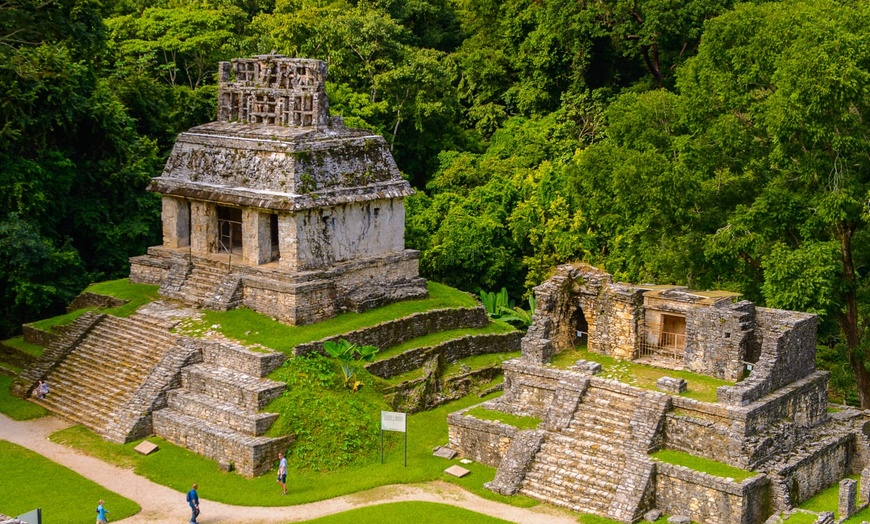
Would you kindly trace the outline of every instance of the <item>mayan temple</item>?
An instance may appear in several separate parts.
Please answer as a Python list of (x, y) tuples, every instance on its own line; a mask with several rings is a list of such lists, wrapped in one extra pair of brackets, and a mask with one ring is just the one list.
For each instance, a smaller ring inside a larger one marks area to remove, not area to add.
[(52, 383), (52, 395), (38, 401), (56, 414), (82, 424), (109, 441), (128, 442), (154, 434), (219, 462), (222, 466), (250, 477), (268, 472), (278, 451), (287, 451), (294, 436), (265, 436), (279, 414), (260, 411), (286, 390), (286, 385), (266, 377), (284, 362), (285, 355), (262, 347), (250, 348), (225, 338), (207, 339), (179, 334), (176, 328), (183, 319), (201, 315), (200, 309), (226, 310), (243, 306), (293, 325), (310, 324), (346, 311), (361, 311), (400, 300), (427, 297), (426, 281), (418, 276), (418, 252), (404, 249), (404, 198), (413, 192), (398, 170), (384, 139), (369, 132), (344, 128), (341, 118), (330, 118), (325, 90), (326, 66), (322, 61), (266, 55), (220, 63), (218, 120), (180, 134), (161, 176), (154, 178), (148, 189), (162, 195), (163, 244), (131, 260), (130, 282), (158, 285), (163, 300), (152, 302), (123, 318), (100, 312), (113, 298), (83, 293), (70, 308), (94, 307), (57, 333), (42, 335), (25, 326), (25, 337), (46, 347), (44, 354), (18, 376), (11, 391), (21, 397), (30, 396), (38, 379)]
[(426, 297), (426, 283), (418, 274), (418, 252), (404, 249), (404, 198), (414, 191), (401, 176), (383, 138), (370, 132), (345, 128), (340, 118), (330, 118), (325, 86), (326, 64), (318, 60), (285, 58), (274, 54), (220, 63), (218, 121), (199, 126), (180, 134), (163, 172), (147, 188), (162, 195), (163, 244), (149, 249), (147, 255), (131, 259), (131, 281), (161, 285), (161, 295), (206, 308), (224, 310), (242, 305), (295, 325), (312, 323), (345, 311), (361, 311), (399, 300)]

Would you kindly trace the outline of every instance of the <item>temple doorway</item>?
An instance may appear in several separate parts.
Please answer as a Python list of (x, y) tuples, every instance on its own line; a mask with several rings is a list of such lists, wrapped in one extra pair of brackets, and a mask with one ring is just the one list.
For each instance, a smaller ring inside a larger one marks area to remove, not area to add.
[(218, 244), (219, 252), (234, 254), (241, 254), (243, 245), (242, 230), (242, 210), (238, 208), (233, 208), (222, 206), (217, 206), (218, 224), (218, 229), (219, 233)]

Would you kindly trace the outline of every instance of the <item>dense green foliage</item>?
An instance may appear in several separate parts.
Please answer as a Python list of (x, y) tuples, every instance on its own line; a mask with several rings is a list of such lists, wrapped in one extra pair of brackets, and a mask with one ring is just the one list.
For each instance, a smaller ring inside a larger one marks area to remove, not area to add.
[(144, 191), (179, 131), (214, 117), (217, 61), (270, 51), (328, 61), (330, 108), (350, 125), (384, 134), (400, 167), (419, 192), (407, 200), (406, 245), (420, 250), (422, 275), (472, 292), (506, 287), (512, 297), (523, 297), (559, 263), (579, 260), (602, 266), (618, 279), (731, 289), (762, 305), (811, 311), (821, 316), (820, 363), (831, 370), (835, 395), (870, 408), (870, 375), (865, 368), (870, 312), (870, 232), (870, 141), (866, 135), (870, 93), (870, 7), (855, 0), (801, 0), (733, 2), (729, 0), (603, 0), (599, 2), (491, 0), (108, 0), (103, 4), (89, 0), (11, 1), (0, 7), (0, 199), (3, 211), (0, 217), (0, 337), (12, 336), (20, 323), (55, 313), (90, 281), (125, 274), (128, 257), (159, 241), (159, 200)]

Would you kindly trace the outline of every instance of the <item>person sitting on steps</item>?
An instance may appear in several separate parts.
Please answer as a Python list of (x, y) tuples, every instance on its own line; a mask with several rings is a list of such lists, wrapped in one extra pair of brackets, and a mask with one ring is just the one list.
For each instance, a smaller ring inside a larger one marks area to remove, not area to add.
[(35, 389), (35, 396), (39, 399), (45, 399), (49, 392), (49, 388), (47, 384), (43, 380), (39, 380), (36, 388)]

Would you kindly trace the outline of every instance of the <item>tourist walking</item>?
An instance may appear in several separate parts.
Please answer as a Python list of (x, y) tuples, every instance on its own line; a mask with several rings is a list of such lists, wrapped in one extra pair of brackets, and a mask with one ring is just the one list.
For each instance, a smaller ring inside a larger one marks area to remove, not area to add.
[(194, 483), (191, 490), (187, 494), (187, 501), (191, 509), (192, 515), (190, 521), (193, 524), (197, 524), (197, 518), (200, 513), (199, 504), (199, 500), (197, 490), (198, 486)]
[(287, 465), (287, 461), (283, 454), (279, 452), (278, 456), (279, 460), (279, 464), (276, 482), (282, 485), (282, 495), (286, 495), (286, 487)]
[(96, 524), (107, 524), (107, 518), (106, 514), (110, 512), (104, 508), (104, 500), (100, 499), (98, 505), (96, 509), (97, 516), (96, 520)]

